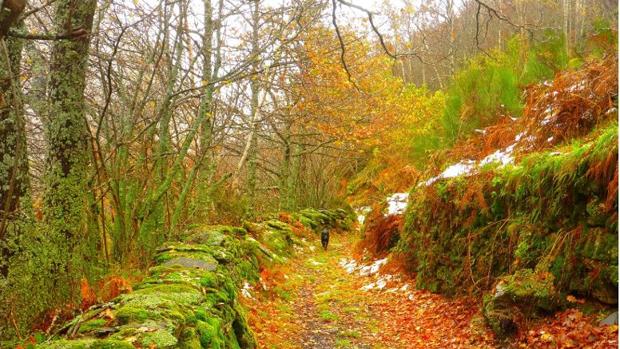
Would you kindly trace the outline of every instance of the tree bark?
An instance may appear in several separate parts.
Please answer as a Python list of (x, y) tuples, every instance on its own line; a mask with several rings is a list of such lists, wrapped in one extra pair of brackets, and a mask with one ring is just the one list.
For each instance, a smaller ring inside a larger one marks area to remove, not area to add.
[(15, 240), (20, 233), (14, 224), (23, 214), (24, 199), (29, 191), (29, 182), (27, 150), (21, 86), (19, 78), (23, 43), (21, 39), (5, 37), (8, 30), (16, 24), (16, 20), (23, 10), (25, 5), (25, 1), (5, 1), (2, 8), (0, 18), (0, 259), (0, 275), (5, 277), (8, 275), (9, 259), (14, 252), (14, 248), (10, 248), (11, 240)]
[(84, 241), (82, 236), (87, 234), (87, 220), (90, 154), (85, 109), (84, 93), (91, 32), (97, 0), (58, 0), (55, 7), (54, 27), (58, 33), (71, 33), (77, 30), (85, 31), (83, 35), (55, 41), (52, 48), (49, 79), (48, 116), (46, 131), (49, 148), (48, 162), (45, 175), (46, 185), (44, 197), (45, 201), (45, 218), (53, 233), (61, 234), (67, 241), (70, 256), (76, 246)]

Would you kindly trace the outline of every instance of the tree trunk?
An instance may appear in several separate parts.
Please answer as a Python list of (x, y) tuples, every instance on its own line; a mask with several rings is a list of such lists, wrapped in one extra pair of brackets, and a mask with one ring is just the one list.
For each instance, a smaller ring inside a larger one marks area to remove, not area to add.
[(19, 78), (23, 40), (14, 38), (5, 38), (6, 34), (24, 8), (24, 3), (16, 1), (6, 1), (1, 9), (3, 15), (0, 19), (0, 275), (4, 277), (8, 276), (9, 258), (16, 251), (8, 246), (20, 235), (18, 227), (14, 224), (23, 214), (24, 199), (28, 193), (29, 184), (27, 152), (21, 86)]
[(63, 40), (54, 41), (51, 56), (49, 83), (47, 137), (49, 146), (48, 165), (46, 169), (45, 218), (51, 229), (51, 233), (60, 234), (58, 238), (65, 238), (70, 258), (77, 246), (85, 241), (84, 237), (87, 233), (87, 216), (89, 184), (89, 146), (85, 110), (84, 92), (91, 31), (97, 0), (61, 0), (56, 2), (54, 26), (57, 33), (82, 33)]
[(246, 210), (246, 216), (252, 217), (253, 215), (257, 178), (256, 180), (258, 149), (258, 145), (257, 134), (259, 121), (258, 118), (260, 105), (259, 104), (259, 98), (260, 88), (258, 79), (259, 57), (259, 45), (258, 41), (259, 21), (259, 1), (255, 1), (252, 16), (252, 61), (253, 59), (252, 69), (253, 73), (251, 83), (251, 117), (249, 146), (247, 158), (248, 159), (246, 189), (248, 201), (248, 206)]

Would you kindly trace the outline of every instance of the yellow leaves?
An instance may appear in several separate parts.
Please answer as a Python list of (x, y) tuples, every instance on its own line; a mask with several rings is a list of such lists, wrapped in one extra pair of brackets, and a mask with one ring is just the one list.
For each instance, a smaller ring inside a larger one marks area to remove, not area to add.
[(566, 298), (567, 301), (571, 303), (584, 304), (585, 302), (585, 300), (583, 299), (578, 299), (574, 296), (572, 295), (568, 295)]
[(541, 334), (540, 339), (542, 342), (546, 343), (550, 343), (554, 342), (554, 337), (553, 335), (543, 331)]

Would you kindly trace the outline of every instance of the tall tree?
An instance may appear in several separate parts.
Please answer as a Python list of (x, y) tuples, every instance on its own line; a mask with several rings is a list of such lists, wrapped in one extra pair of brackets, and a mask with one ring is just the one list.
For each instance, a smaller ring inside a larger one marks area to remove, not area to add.
[(0, 275), (6, 277), (8, 272), (8, 262), (11, 252), (9, 242), (17, 233), (12, 224), (20, 215), (23, 197), (27, 194), (29, 181), (28, 176), (28, 165), (26, 145), (26, 138), (21, 97), (21, 87), (19, 77), (21, 61), (22, 43), (21, 39), (6, 37), (10, 28), (20, 24), (19, 17), (24, 9), (26, 4), (25, 0), (4, 1), (0, 10), (0, 171)]
[(84, 92), (91, 32), (97, 0), (59, 0), (55, 6), (54, 26), (57, 33), (63, 34), (69, 38), (55, 41), (52, 48), (50, 65), (47, 125), (46, 129), (49, 148), (48, 162), (46, 171), (45, 216), (47, 222), (54, 233), (67, 240), (67, 251), (70, 255), (87, 234), (87, 195), (89, 187), (89, 146), (87, 125), (85, 117), (85, 105)]

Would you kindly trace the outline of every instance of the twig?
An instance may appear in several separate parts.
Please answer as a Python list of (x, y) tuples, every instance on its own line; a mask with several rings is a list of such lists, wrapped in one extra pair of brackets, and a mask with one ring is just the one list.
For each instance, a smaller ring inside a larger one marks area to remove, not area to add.
[(346, 48), (339, 28), (337, 23), (336, 16), (336, 0), (332, 0), (332, 22), (334, 26), (337, 36), (338, 40), (340, 44), (341, 52), (340, 56), (341, 62), (349, 80), (358, 91), (360, 90), (357, 84), (353, 81), (352, 76), (348, 67), (345, 56), (346, 52)]
[(392, 58), (397, 60), (397, 55), (389, 51), (386, 45), (382, 34), (380, 33), (373, 20), (373, 13), (370, 11), (362, 7), (348, 2), (344, 0), (337, 0), (342, 4), (359, 10), (363, 12), (367, 15), (369, 22), (373, 31), (378, 37), (381, 45), (386, 54)]

